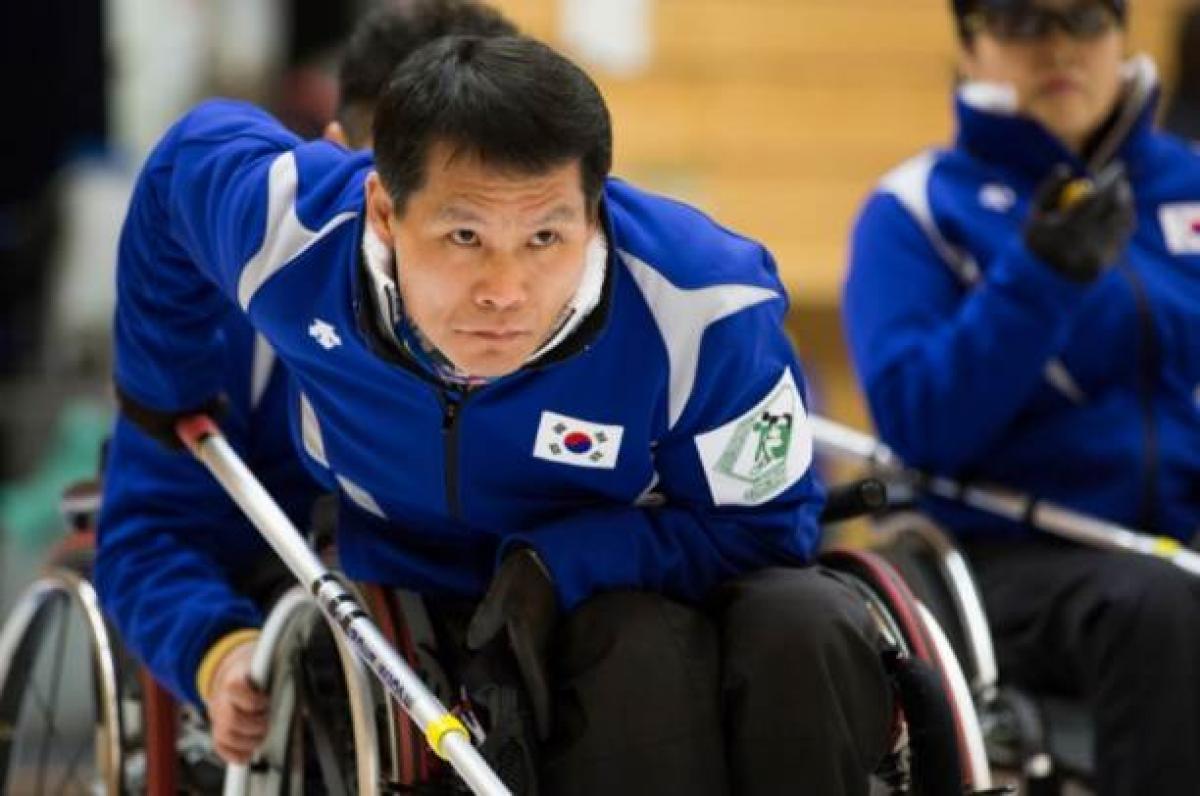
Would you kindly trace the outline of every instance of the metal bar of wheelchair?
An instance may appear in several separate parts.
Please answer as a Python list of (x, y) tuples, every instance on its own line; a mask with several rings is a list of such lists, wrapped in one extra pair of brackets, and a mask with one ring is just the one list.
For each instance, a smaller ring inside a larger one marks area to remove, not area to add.
[(869, 464), (884, 471), (889, 471), (924, 492), (1027, 525), (1052, 535), (1095, 547), (1132, 552), (1164, 559), (1195, 576), (1200, 576), (1200, 555), (1184, 546), (1176, 539), (1148, 534), (1031, 496), (996, 486), (964, 483), (909, 467), (885, 444), (863, 433), (818, 416), (810, 415), (809, 421), (817, 451)]
[(437, 699), (390, 645), (350, 592), (322, 564), (278, 505), (231, 447), (215, 423), (204, 415), (181, 420), (176, 431), (196, 458), (204, 464), (253, 523), (299, 581), (312, 592), (322, 612), (391, 695), (419, 727), (435, 752), (449, 762), (473, 793), (483, 796), (507, 796), (510, 792), (471, 743), (469, 732)]
[[(296, 587), (283, 595), (269, 613), (251, 659), (249, 678), (254, 685), (263, 690), (268, 687), (272, 672), (272, 661), (278, 639), (286, 625), (293, 620), (297, 610), (308, 604), (309, 596), (302, 588)], [(248, 792), (249, 771), (248, 766), (235, 764), (228, 767), (224, 785), (224, 796), (241, 796)]]

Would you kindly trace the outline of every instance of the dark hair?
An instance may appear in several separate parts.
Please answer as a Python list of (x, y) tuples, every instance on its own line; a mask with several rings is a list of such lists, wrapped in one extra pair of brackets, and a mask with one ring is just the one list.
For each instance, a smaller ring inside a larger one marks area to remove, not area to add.
[(581, 69), (548, 46), (524, 36), (489, 38), (453, 35), (428, 44), (400, 65), (379, 102), (373, 125), (376, 167), (400, 214), (409, 196), (425, 183), (427, 154), (434, 143), (448, 144), (456, 154), (476, 156), (485, 164), (526, 174), (540, 174), (577, 159), (581, 165), (582, 187), (590, 211), (595, 211), (604, 180), (611, 168), (612, 140), (609, 112), (599, 89)]
[[(951, 7), (955, 18), (957, 31), (961, 40), (965, 43), (970, 43), (971, 34), (966, 25), (966, 20), (969, 15), (985, 5), (1019, 5), (1029, 0), (951, 0)], [(1122, 24), (1126, 22), (1128, 0), (1107, 0), (1107, 4), (1118, 17)]]
[(396, 67), (420, 47), (439, 38), (453, 34), (489, 36), (516, 35), (518, 29), (496, 9), (471, 0), (396, 0), (366, 15), (355, 27), (344, 47), (339, 64), (339, 102), (337, 116), (352, 141), (362, 141), (370, 131), (374, 108)]

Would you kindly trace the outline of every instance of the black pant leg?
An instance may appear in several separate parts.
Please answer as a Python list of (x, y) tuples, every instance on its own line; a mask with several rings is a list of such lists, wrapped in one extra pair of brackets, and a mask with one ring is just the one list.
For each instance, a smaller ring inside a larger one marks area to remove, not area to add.
[(1131, 796), (1135, 794), (1193, 794), (1200, 788), (1200, 589), (1195, 579), (1170, 564), (1146, 556), (1104, 551), (1053, 542), (969, 546), (992, 628), (1002, 677), (1033, 691), (1083, 697), (1095, 717), (1096, 781), (1100, 796)]
[(868, 777), (886, 753), (893, 719), (892, 693), (881, 660), (882, 640), (861, 599), (823, 568), (780, 569), (764, 570), (729, 584), (721, 590), (720, 624), (724, 665), (723, 686), (727, 717), (727, 748), (734, 793), (740, 796), (763, 796), (793, 793), (867, 795)]
[(719, 661), (716, 629), (702, 612), (653, 594), (618, 592), (593, 596), (560, 625), (551, 660), (557, 726), (543, 753), (543, 793), (552, 796), (664, 796), (677, 793), (692, 796), (722, 796), (729, 793), (723, 749), (719, 697)]

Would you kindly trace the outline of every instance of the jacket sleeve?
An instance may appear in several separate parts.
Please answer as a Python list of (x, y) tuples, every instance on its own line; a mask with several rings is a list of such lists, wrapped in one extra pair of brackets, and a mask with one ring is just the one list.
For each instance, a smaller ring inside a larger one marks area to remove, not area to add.
[(238, 285), (243, 270), (263, 245), (268, 221), (270, 171), (274, 162), (300, 142), (268, 115), (245, 103), (214, 99), (198, 106), (172, 127), (151, 153), (136, 183), (119, 243), (117, 278), (118, 308), (114, 324), (116, 381), (120, 390), (144, 406), (163, 411), (176, 411), (198, 406), (215, 396), (221, 384), (223, 349), (218, 317), (238, 295)]
[(690, 399), (674, 428), (660, 440), (654, 455), (661, 505), (595, 508), (506, 539), (502, 554), (515, 545), (528, 544), (538, 552), (552, 574), (561, 606), (568, 611), (592, 594), (608, 590), (639, 589), (662, 593), (684, 601), (699, 601), (716, 586), (743, 573), (771, 566), (811, 563), (819, 543), (818, 517), (825, 494), (811, 465), (812, 443), (805, 408), (804, 384), (799, 365), (782, 325), (786, 305), (781, 288), (779, 298), (745, 309), (710, 326), (701, 340), (699, 367)]
[(951, 473), (970, 465), (998, 439), (1033, 394), (1049, 361), (1062, 348), (1075, 309), (1087, 289), (1064, 279), (1033, 257), (1018, 238), (1005, 245), (981, 282), (969, 290), (963, 288), (924, 233), (895, 197), (880, 192), (870, 199), (859, 217), (853, 235), (850, 268), (844, 291), (843, 314), (852, 356), (879, 433), (909, 464)]
[(232, 582), (237, 571), (253, 567), (270, 551), (216, 482), (189, 454), (167, 450), (124, 419), (119, 419), (109, 449), (99, 532), (95, 579), (102, 605), (121, 633), (123, 641), (176, 696), (198, 704), (195, 678), (201, 659), (212, 644), (232, 630), (259, 627), (263, 616), (253, 601), (235, 591)]

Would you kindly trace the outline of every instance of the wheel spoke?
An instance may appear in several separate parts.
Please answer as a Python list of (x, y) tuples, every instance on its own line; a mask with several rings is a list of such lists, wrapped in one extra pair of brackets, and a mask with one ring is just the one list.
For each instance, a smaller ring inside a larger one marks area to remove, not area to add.
[(41, 693), (36, 681), (31, 681), (28, 692), (34, 699), (34, 705), (37, 713), (40, 713), (43, 727), (49, 727), (53, 725), (53, 716), (47, 702)]
[(48, 702), (47, 709), (49, 719), (43, 739), (43, 743), (39, 750), (37, 777), (37, 793), (43, 793), (44, 779), (47, 767), (50, 748), (50, 740), (55, 734), (55, 728), (53, 719), (61, 678), (66, 636), (70, 617), (66, 611), (59, 611), (58, 615), (59, 625), (53, 659), (53, 671), (51, 683), (51, 691)]
[(76, 772), (86, 752), (93, 742), (92, 737), (86, 737), (82, 743), (78, 745), (76, 750), (72, 755), (63, 777), (60, 789), (54, 792), (65, 793), (68, 785), (72, 783), (78, 784), (83, 793), (90, 794), (91, 790), (88, 783), (79, 779)]
[[(41, 684), (36, 675), (37, 667), (42, 661), (43, 655), (39, 654), (40, 650), (31, 654), (27, 665), (34, 671), (27, 671), (28, 677), (25, 693), (32, 697), (34, 713), (40, 716), (43, 727), (52, 727), (54, 723), (51, 708), (42, 693)], [(13, 732), (15, 737), (18, 728), (22, 722), (22, 712), (19, 708), (14, 715)], [(54, 612), (50, 614), (51, 618), (57, 617), (57, 606), (52, 604), (48, 607)], [(43, 630), (41, 626), (37, 621), (30, 625), (31, 629)], [(37, 635), (39, 641), (43, 634), (39, 631)]]

